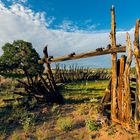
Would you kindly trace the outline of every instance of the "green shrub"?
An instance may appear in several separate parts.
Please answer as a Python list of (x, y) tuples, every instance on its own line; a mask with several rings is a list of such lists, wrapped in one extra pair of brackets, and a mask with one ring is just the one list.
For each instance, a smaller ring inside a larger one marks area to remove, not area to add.
[(16, 106), (13, 105), (12, 115), (13, 119), (16, 119), (14, 120), (18, 119), (22, 120), (27, 117), (25, 116), (28, 116), (29, 112), (25, 109), (24, 108), (20, 108)]
[(73, 127), (73, 119), (70, 117), (62, 117), (64, 118), (59, 118), (57, 121), (57, 126), (60, 130), (67, 131), (71, 131)]
[(34, 108), (37, 104), (37, 100), (35, 99), (33, 99), (33, 100), (29, 102), (29, 104), (30, 108)]
[(87, 129), (91, 131), (95, 131), (100, 130), (98, 129), (102, 126), (100, 124), (90, 119), (88, 119), (85, 121)]
[(25, 133), (29, 133), (28, 132), (33, 125), (34, 127), (35, 122), (35, 118), (33, 114), (32, 116), (28, 116), (24, 119), (22, 123), (23, 129)]

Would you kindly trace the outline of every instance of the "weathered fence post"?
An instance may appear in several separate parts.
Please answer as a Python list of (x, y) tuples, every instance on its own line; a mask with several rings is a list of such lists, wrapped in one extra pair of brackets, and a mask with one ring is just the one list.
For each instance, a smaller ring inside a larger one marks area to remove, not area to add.
[[(116, 92), (117, 88), (117, 55), (118, 54), (114, 53), (112, 55), (112, 79), (111, 94), (112, 94), (111, 97), (112, 98), (111, 101), (112, 101), (111, 104), (111, 116), (112, 120), (117, 118), (117, 90)], [(111, 11), (112, 22), (111, 23), (111, 34), (110, 32), (111, 38), (111, 46), (112, 48), (116, 48), (116, 30), (115, 15), (115, 11), (114, 6), (112, 6)]]
[(125, 55), (122, 55), (120, 59), (120, 66), (118, 80), (118, 89), (117, 96), (118, 102), (117, 100), (118, 106), (118, 119), (122, 120), (122, 115), (123, 111), (122, 113), (123, 100), (122, 97), (123, 99), (123, 93), (124, 83), (123, 76), (125, 67), (126, 57)]
[(132, 52), (131, 43), (129, 33), (127, 33), (126, 36), (127, 45), (128, 49), (128, 54), (127, 61), (125, 66), (124, 77), (124, 89), (123, 104), (123, 117), (124, 121), (126, 121), (129, 125), (132, 117), (132, 111), (131, 102), (131, 98), (130, 83), (130, 68), (132, 60), (132, 54), (133, 56)]
[[(56, 85), (53, 74), (51, 69), (50, 64), (47, 60), (46, 62), (46, 66), (45, 71), (47, 75), (50, 85), (52, 89), (52, 91), (56, 92)], [(47, 46), (46, 46), (43, 51), (45, 58), (46, 59), (48, 60), (48, 55)]]
[(136, 93), (135, 98), (136, 102), (135, 113), (135, 118), (134, 116), (135, 122), (135, 128), (138, 130), (140, 126), (139, 127), (140, 121), (139, 123), (140, 119), (140, 55), (139, 40), (139, 26), (140, 20), (139, 18), (136, 22), (135, 32), (134, 41), (134, 54), (135, 58), (136, 72), (136, 83), (137, 81), (136, 89)]

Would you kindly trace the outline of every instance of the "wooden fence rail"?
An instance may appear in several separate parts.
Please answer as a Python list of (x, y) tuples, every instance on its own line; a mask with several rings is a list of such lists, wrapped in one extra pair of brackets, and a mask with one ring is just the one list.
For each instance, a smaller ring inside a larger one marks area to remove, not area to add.
[(54, 58), (46, 58), (46, 57), (40, 60), (39, 61), (40, 64), (44, 64), (42, 63), (47, 62), (51, 63), (54, 62), (59, 62), (63, 61), (72, 60), (83, 58), (86, 58), (96, 56), (110, 54), (116, 53), (121, 52), (119, 53), (124, 52), (126, 52), (126, 46), (120, 46), (115, 48), (110, 48), (102, 49), (104, 48), (99, 48), (94, 51), (92, 51), (84, 53), (78, 54), (73, 53), (67, 56), (58, 57)]
[[(84, 58), (96, 56), (110, 54), (112, 55), (112, 76), (105, 94), (102, 100), (101, 99), (101, 104), (106, 104), (110, 105), (110, 100), (111, 102), (111, 120), (122, 125), (124, 125), (132, 129), (134, 129), (138, 131), (140, 128), (140, 58), (139, 37), (139, 27), (140, 19), (137, 20), (136, 23), (134, 41), (134, 52), (136, 68), (136, 78), (130, 78), (130, 71), (132, 59), (133, 52), (131, 47), (131, 43), (129, 34), (127, 32), (126, 41), (127, 39), (128, 56), (122, 55), (119, 60), (118, 58), (117, 60), (117, 53), (126, 52), (126, 47), (121, 45), (117, 45), (116, 40), (116, 29), (115, 14), (115, 10), (114, 6), (112, 6), (111, 11), (111, 34), (110, 32), (111, 45), (107, 45), (109, 46), (104, 49), (105, 48), (97, 48), (96, 50), (84, 53), (78, 54), (73, 53), (66, 56), (56, 57), (57, 58), (49, 57), (48, 56), (47, 51), (45, 51), (44, 56), (45, 57), (38, 61), (40, 62), (38, 63), (42, 64), (46, 63), (46, 70), (50, 80), (51, 80), (53, 84), (51, 85), (55, 85), (55, 83), (52, 72), (50, 67), (50, 63), (71, 60), (79, 59)], [(131, 87), (131, 82), (135, 82), (136, 83), (136, 87)], [(47, 47), (45, 47), (45, 50), (47, 50)]]

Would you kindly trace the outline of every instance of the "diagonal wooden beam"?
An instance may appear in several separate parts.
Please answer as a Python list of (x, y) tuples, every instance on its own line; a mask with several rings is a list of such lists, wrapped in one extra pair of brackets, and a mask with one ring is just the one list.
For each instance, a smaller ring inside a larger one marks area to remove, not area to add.
[(63, 61), (72, 60), (78, 59), (91, 57), (96, 56), (110, 54), (116, 53), (121, 52), (119, 53), (124, 52), (126, 52), (126, 48), (125, 46), (121, 46), (119, 47), (113, 48), (111, 48), (101, 49), (101, 47), (99, 51), (98, 49), (96, 50), (84, 53), (79, 54), (75, 54), (75, 53), (65, 56), (58, 57), (50, 59), (46, 58), (39, 60), (39, 63), (42, 64), (46, 62), (52, 63), (55, 62), (59, 62)]

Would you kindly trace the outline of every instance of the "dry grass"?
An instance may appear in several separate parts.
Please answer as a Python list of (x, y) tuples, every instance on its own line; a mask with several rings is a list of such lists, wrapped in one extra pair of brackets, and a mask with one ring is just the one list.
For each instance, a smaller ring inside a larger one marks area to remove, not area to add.
[[(24, 140), (28, 139), (41, 140), (84, 140), (95, 139), (106, 140), (110, 139), (117, 140), (121, 139), (125, 140), (138, 137), (137, 135), (131, 132), (131, 133), (119, 126), (111, 125), (102, 126), (102, 128), (98, 128), (98, 126), (96, 126), (96, 120), (99, 117), (97, 109), (101, 98), (108, 83), (108, 81), (98, 81), (86, 82), (86, 81), (75, 83), (65, 84), (61, 91), (65, 98), (65, 105), (56, 105), (48, 106), (45, 104), (38, 105), (34, 104), (31, 110), (27, 110), (27, 109), (23, 107), (18, 103), (14, 104), (0, 108), (0, 125), (0, 139), (6, 138), (7, 140), (16, 139), (20, 136), (20, 139)], [(88, 121), (88, 124), (86, 124), (86, 120), (87, 120), (91, 120), (91, 122), (95, 122), (93, 125)], [(92, 131), (88, 131), (88, 125), (94, 129)], [(1, 98), (4, 98), (3, 94), (0, 93)], [(34, 125), (29, 125), (32, 121)], [(5, 96), (11, 96), (10, 94)]]

